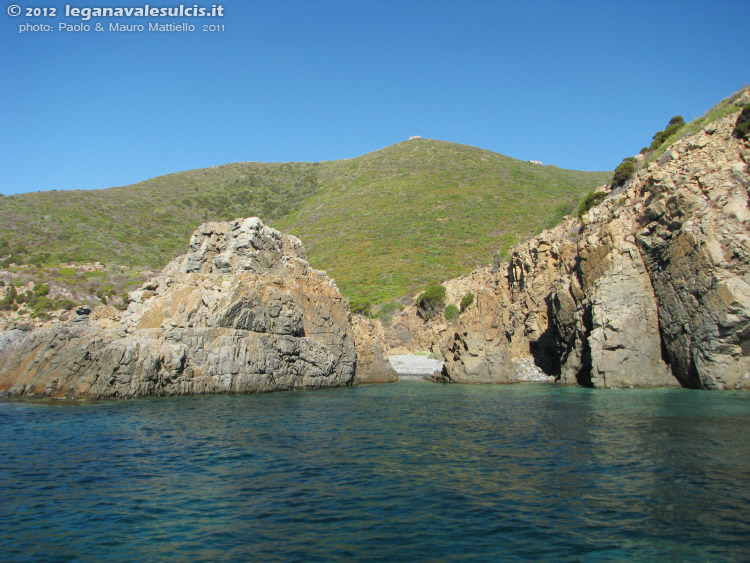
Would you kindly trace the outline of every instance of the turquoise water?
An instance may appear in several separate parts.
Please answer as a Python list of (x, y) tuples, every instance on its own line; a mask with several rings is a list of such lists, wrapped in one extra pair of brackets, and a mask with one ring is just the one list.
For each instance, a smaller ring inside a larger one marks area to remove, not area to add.
[(540, 385), (450, 386), (415, 382), (318, 391), (246, 396), (193, 397), (82, 404), (0, 403), (0, 559), (11, 561), (277, 561), (531, 560), (601, 561), (606, 560), (747, 560), (750, 554), (750, 393), (673, 390), (597, 390)]

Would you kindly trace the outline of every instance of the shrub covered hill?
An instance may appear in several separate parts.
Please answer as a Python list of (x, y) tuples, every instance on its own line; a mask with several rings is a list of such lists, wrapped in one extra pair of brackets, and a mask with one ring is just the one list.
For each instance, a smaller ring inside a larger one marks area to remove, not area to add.
[(494, 254), (552, 224), (575, 209), (583, 195), (609, 179), (611, 172), (580, 172), (524, 162), (470, 146), (425, 139), (412, 139), (354, 159), (317, 163), (239, 163), (169, 174), (129, 186), (97, 190), (47, 191), (0, 197), (0, 267), (6, 270), (32, 269), (39, 276), (61, 264), (97, 262), (158, 270), (183, 250), (184, 241), (201, 222), (257, 215), (272, 226), (302, 238), (312, 266), (328, 271), (347, 297), (376, 304), (418, 290), (430, 282), (459, 275), (491, 260)]

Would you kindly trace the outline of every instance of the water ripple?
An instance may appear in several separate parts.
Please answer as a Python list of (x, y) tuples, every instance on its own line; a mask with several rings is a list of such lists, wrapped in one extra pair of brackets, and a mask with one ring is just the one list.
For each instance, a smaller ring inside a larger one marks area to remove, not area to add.
[(750, 534), (750, 445), (744, 437), (750, 422), (750, 395), (742, 393), (697, 393), (684, 390), (604, 391), (537, 386), (447, 386), (405, 383), (344, 389), (251, 396), (192, 397), (103, 403), (61, 404), (0, 403), (0, 553), (9, 561), (245, 561), (541, 560), (584, 561), (647, 560), (743, 560), (746, 556)]

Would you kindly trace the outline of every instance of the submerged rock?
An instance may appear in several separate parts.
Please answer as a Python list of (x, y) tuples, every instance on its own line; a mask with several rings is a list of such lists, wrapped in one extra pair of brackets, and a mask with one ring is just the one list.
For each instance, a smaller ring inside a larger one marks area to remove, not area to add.
[(224, 223), (205, 223), (191, 236), (189, 252), (168, 264), (160, 275), (130, 294), (128, 309), (118, 318), (99, 319), (85, 313), (75, 319), (23, 334), (18, 331), (0, 336), (0, 391), (12, 396), (45, 395), (63, 397), (116, 398), (211, 393), (236, 393), (317, 388), (352, 384), (355, 371), (356, 357), (348, 307), (332, 280), (307, 264), (300, 240), (264, 225), (257, 217)]

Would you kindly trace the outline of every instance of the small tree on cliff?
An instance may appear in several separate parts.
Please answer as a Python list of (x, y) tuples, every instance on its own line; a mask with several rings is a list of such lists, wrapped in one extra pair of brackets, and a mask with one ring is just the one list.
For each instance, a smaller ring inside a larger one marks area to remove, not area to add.
[(654, 134), (652, 142), (648, 150), (655, 150), (660, 146), (672, 135), (678, 132), (685, 124), (683, 117), (678, 115), (672, 118), (669, 122), (667, 127), (662, 131), (658, 131)]
[(445, 304), (445, 288), (439, 284), (432, 284), (417, 298), (417, 312), (424, 320), (428, 320), (437, 314), (443, 311)]
[(453, 322), (457, 320), (459, 316), (460, 312), (458, 307), (452, 304), (445, 307), (444, 316), (448, 321)]
[(733, 132), (736, 137), (746, 139), (750, 138), (750, 105), (746, 105), (743, 109), (738, 118), (736, 122), (734, 131)]
[(464, 312), (474, 301), (475, 297), (473, 293), (467, 293), (462, 299), (460, 303), (460, 312)]
[(619, 187), (625, 184), (625, 182), (631, 178), (635, 174), (634, 157), (627, 157), (622, 162), (615, 170), (612, 182), (613, 187)]

